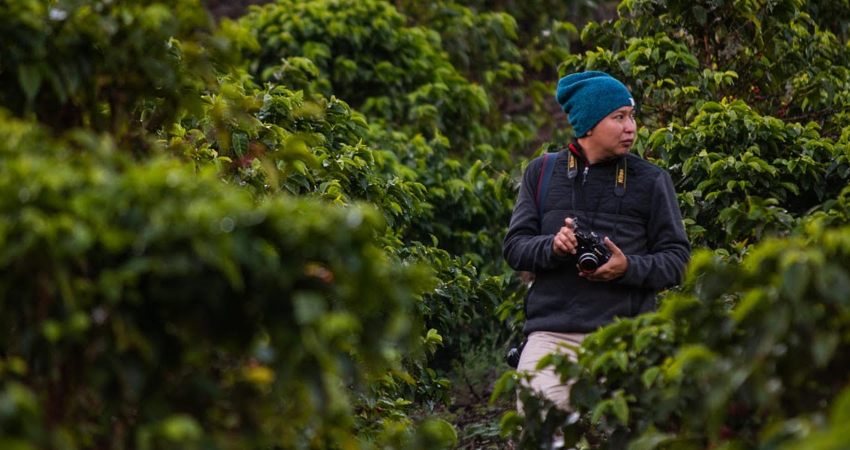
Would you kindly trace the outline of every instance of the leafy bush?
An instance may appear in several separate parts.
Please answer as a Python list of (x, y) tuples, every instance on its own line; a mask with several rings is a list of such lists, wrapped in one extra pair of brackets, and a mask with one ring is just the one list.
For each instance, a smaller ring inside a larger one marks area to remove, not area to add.
[[(554, 364), (560, 373), (579, 377), (572, 389), (572, 404), (598, 427), (593, 433), (610, 434), (609, 448), (624, 448), (624, 442), (630, 442), (629, 448), (701, 448), (725, 445), (729, 448), (778, 448), (823, 428), (822, 413), (848, 384), (845, 375), (850, 365), (847, 355), (848, 307), (842, 286), (847, 283), (850, 242), (850, 228), (826, 231), (814, 230), (808, 238), (769, 240), (757, 246), (740, 265), (727, 263), (708, 252), (698, 253), (690, 269), (688, 293), (669, 296), (658, 313), (619, 322), (587, 337), (576, 366), (565, 359), (551, 357), (544, 363)], [(566, 426), (568, 435), (578, 437), (585, 433), (584, 422)], [(805, 432), (798, 427), (802, 420), (812, 426)]]
[(490, 101), (490, 112), (484, 121), (493, 136), (489, 141), (494, 147), (508, 149), (515, 155), (529, 155), (552, 134), (559, 135), (564, 134), (555, 124), (554, 111), (558, 110), (553, 95), (557, 65), (569, 55), (572, 40), (578, 36), (576, 26), (565, 19), (579, 20), (578, 5), (573, 2), (534, 1), (524, 3), (521, 8), (511, 2), (488, 2), (441, 0), (431, 2), (397, 1), (398, 8), (414, 23), (437, 31), (440, 35), (443, 49), (447, 52), (452, 63), (467, 78), (484, 86)]
[[(404, 17), (389, 3), (381, 0), (355, 1), (319, 1), (281, 0), (276, 3), (253, 9), (242, 21), (242, 26), (253, 31), (260, 46), (259, 52), (247, 52), (250, 59), (250, 72), (263, 80), (269, 80), (283, 59), (284, 65), (300, 64), (298, 58), (308, 58), (318, 71), (306, 77), (299, 75), (294, 81), (309, 79), (309, 91), (328, 97), (338, 96), (373, 119), (378, 119), (388, 127), (406, 126), (429, 137), (444, 135), (461, 148), (481, 140), (488, 131), (478, 123), (489, 109), (486, 92), (460, 75), (441, 51), (439, 36), (434, 32), (420, 27), (406, 27)], [(280, 82), (289, 85), (288, 71), (283, 71)]]
[(729, 102), (725, 101), (704, 103), (692, 123), (684, 127), (674, 123), (653, 133), (646, 141), (646, 148), (661, 156), (675, 178), (689, 232), (694, 243), (712, 248), (724, 247), (732, 242), (755, 242), (766, 236), (788, 233), (796, 227), (799, 220), (820, 204), (837, 196), (848, 180), (847, 148), (845, 144), (821, 137), (814, 123), (807, 126), (786, 123), (774, 117), (760, 116), (742, 101)]
[[(215, 66), (227, 64), (230, 60), (227, 42), (212, 37), (212, 22), (198, 0), (180, 0), (169, 4), (138, 0), (102, 1), (91, 2), (75, 0), (45, 2), (36, 0), (3, 0), (0, 4), (0, 52), (3, 56), (0, 74), (0, 105), (19, 115), (30, 115), (58, 131), (83, 126), (121, 136), (125, 135), (138, 136), (146, 128), (150, 130), (170, 121), (181, 108), (197, 104), (205, 80), (213, 79)], [(148, 110), (141, 122), (133, 122), (142, 108)]]
[[(206, 15), (191, 0), (166, 9), (159, 3), (130, 0), (104, 3), (54, 2), (48, 5), (10, 1), (4, 44), (3, 71), (15, 83), (4, 83), (0, 98), (12, 115), (41, 122), (53, 130), (10, 119), (0, 127), (4, 204), (0, 209), (4, 278), (0, 278), (4, 328), (0, 358), (0, 396), (6, 404), (0, 439), (40, 448), (138, 447), (233, 448), (285, 445), (295, 448), (443, 448), (458, 440), (446, 422), (414, 419), (413, 401), (435, 405), (449, 401), (447, 380), (427, 364), (444, 341), (435, 329), (424, 334), (422, 323), (445, 331), (489, 321), (505, 287), (493, 248), (503, 223), (490, 217), (509, 213), (508, 185), (469, 161), (483, 159), (502, 167), (510, 163), (506, 151), (480, 142), (490, 132), (477, 118), (489, 108), (484, 92), (456, 72), (429, 31), (405, 27), (386, 9), (393, 26), (386, 31), (423, 44), (410, 60), (431, 70), (400, 91), (400, 108), (417, 121), (396, 134), (394, 124), (361, 101), (374, 126), (339, 97), (323, 94), (322, 58), (291, 57), (275, 63), (267, 84), (230, 65), (229, 44), (236, 41), (246, 52), (262, 51), (269, 41), (252, 42), (255, 29), (224, 21), (214, 36)], [(352, 2), (341, 13), (372, 26), (371, 9), (354, 10)], [(44, 81), (60, 72), (62, 84), (39, 82), (25, 66), (35, 59)], [(419, 142), (412, 153), (394, 152), (410, 141)], [(444, 343), (449, 354), (461, 339), (451, 336)]]
[[(394, 135), (398, 146), (385, 150), (372, 149), (363, 143), (370, 138), (364, 119), (340, 100), (317, 97), (312, 101), (281, 86), (269, 85), (264, 89), (227, 82), (221, 84), (220, 92), (205, 96), (205, 113), (198, 119), (188, 116), (168, 134), (167, 144), (172, 152), (184, 155), (198, 162), (200, 168), (211, 164), (228, 173), (234, 183), (252, 187), (254, 192), (264, 195), (280, 190), (299, 195), (319, 197), (344, 206), (358, 200), (370, 201), (381, 213), (391, 227), (380, 240), (382, 246), (400, 260), (416, 260), (433, 266), (440, 283), (450, 287), (426, 298), (420, 308), (429, 326), (445, 332), (474, 316), (487, 315), (502, 298), (498, 289), (480, 290), (482, 286), (496, 282), (486, 277), (499, 272), (500, 265), (486, 266), (483, 261), (499, 261), (498, 243), (491, 238), (494, 232), (500, 232), (510, 213), (506, 178), (492, 179), (481, 162), (466, 170), (459, 161), (448, 158), (448, 149), (437, 141), (429, 145), (421, 137), (409, 142), (404, 134)], [(244, 135), (244, 144), (222, 149), (238, 135)], [(502, 220), (493, 222), (494, 210), (501, 214)], [(444, 300), (446, 305), (438, 305), (426, 299)], [(479, 298), (480, 292), (489, 292), (485, 298)]]
[(562, 71), (575, 71), (583, 68), (608, 71), (634, 88), (642, 111), (641, 117), (646, 126), (657, 127), (690, 121), (704, 101), (718, 101), (725, 97), (744, 100), (759, 114), (777, 117), (789, 122), (814, 120), (820, 124), (825, 136), (836, 137), (847, 124), (847, 90), (850, 74), (842, 62), (847, 59), (847, 47), (830, 32), (821, 29), (803, 9), (812, 4), (801, 0), (738, 4), (731, 2), (707, 0), (697, 2), (641, 0), (625, 0), (619, 7), (621, 18), (616, 21), (589, 24), (582, 32), (583, 41), (596, 48), (583, 55), (573, 55), (566, 59)]
[(302, 449), (355, 445), (349, 386), (361, 379), (364, 368), (378, 369), (396, 361), (396, 355), (417, 342), (418, 329), (411, 317), (412, 299), (428, 285), (422, 267), (393, 264), (374, 243), (374, 233), (385, 225), (369, 208), (340, 208), (285, 196), (254, 203), (243, 189), (222, 184), (212, 171), (197, 172), (168, 158), (140, 164), (130, 161), (106, 138), (78, 131), (57, 142), (41, 129), (6, 118), (0, 132), (0, 190), (6, 193), (0, 211), (2, 329), (4, 392), (28, 410), (23, 428), (5, 428), (6, 433), (41, 430), (46, 433), (11, 434), (40, 446), (61, 441), (72, 447), (108, 445), (124, 448), (175, 445), (232, 448), (290, 442)]

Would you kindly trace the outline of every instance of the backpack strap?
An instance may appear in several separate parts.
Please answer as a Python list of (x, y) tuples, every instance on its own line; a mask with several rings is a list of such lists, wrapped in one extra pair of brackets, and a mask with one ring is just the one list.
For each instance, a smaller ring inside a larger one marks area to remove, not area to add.
[(559, 153), (547, 153), (543, 155), (543, 161), (538, 182), (536, 197), (535, 197), (538, 210), (538, 216), (542, 228), (542, 223), (544, 211), (544, 207), (550, 181), (554, 171), (555, 166)]

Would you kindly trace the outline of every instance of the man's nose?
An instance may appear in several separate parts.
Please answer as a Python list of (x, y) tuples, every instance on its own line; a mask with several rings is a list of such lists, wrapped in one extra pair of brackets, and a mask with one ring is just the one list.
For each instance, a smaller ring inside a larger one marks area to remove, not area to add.
[(636, 133), (636, 122), (634, 118), (630, 118), (632, 119), (626, 121), (625, 130), (623, 130), (627, 133), (631, 133), (632, 134)]

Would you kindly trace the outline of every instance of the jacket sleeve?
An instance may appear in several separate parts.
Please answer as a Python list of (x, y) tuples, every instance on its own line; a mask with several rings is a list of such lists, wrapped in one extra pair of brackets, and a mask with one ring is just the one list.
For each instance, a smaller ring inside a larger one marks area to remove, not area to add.
[(681, 215), (672, 180), (665, 170), (655, 180), (651, 205), (650, 217), (647, 223), (648, 255), (626, 255), (628, 262), (627, 272), (616, 283), (658, 290), (667, 288), (680, 284), (683, 279), (686, 266), (690, 258), (690, 245), (682, 221)]
[(523, 175), (518, 196), (511, 219), (508, 231), (503, 243), (503, 256), (510, 267), (515, 270), (522, 271), (536, 272), (542, 269), (552, 269), (561, 266), (565, 260), (554, 253), (553, 246), (554, 235), (541, 235), (538, 213), (535, 196), (542, 164), (542, 160), (538, 158), (529, 163)]

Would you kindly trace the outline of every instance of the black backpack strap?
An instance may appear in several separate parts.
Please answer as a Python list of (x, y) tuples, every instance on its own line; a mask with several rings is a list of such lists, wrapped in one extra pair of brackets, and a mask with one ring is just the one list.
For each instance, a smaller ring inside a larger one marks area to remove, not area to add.
[(540, 225), (542, 228), (542, 223), (546, 198), (550, 181), (551, 180), (559, 153), (547, 153), (543, 155), (543, 161), (540, 176), (538, 182), (536, 197), (535, 197), (538, 210), (538, 214)]

